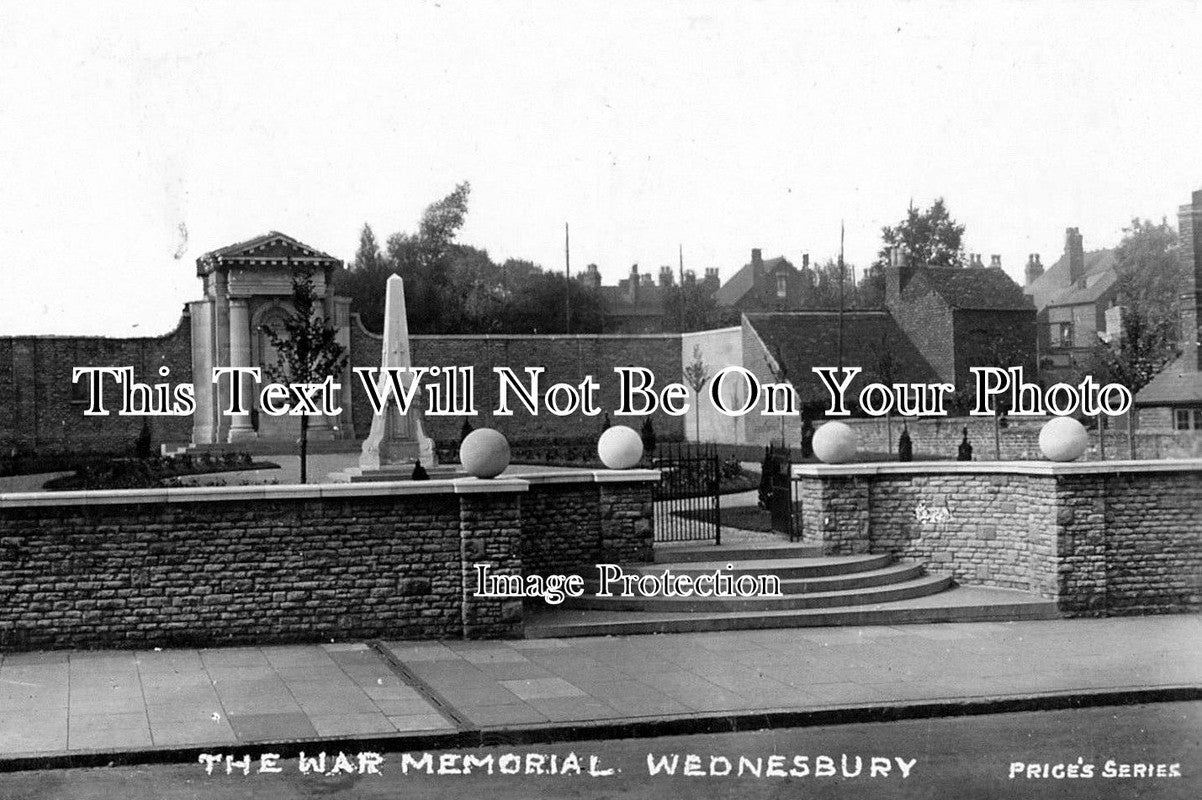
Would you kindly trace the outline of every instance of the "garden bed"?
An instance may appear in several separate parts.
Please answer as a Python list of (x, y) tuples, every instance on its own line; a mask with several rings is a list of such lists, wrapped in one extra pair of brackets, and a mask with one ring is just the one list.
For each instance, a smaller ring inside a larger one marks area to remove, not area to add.
[(167, 457), (133, 458), (115, 458), (97, 462), (90, 462), (78, 468), (73, 475), (64, 476), (47, 481), (43, 488), (49, 491), (153, 488), (169, 485), (176, 479), (189, 476), (252, 470), (278, 469), (280, 465), (270, 462), (254, 461), (248, 453), (228, 453), (216, 455), (206, 453), (198, 456), (187, 454)]

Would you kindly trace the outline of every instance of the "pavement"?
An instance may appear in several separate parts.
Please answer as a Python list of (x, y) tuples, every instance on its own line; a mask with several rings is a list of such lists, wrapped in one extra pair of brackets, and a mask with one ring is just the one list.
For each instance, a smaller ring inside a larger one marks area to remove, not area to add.
[(903, 717), (1202, 697), (1202, 615), (828, 628), (506, 641), (378, 641), (279, 646), (131, 651), (60, 651), (5, 654), (0, 661), (0, 769), (196, 759), (196, 753), (270, 746), (275, 753), (347, 743), (393, 751), (514, 741), (546, 741), (761, 727)]

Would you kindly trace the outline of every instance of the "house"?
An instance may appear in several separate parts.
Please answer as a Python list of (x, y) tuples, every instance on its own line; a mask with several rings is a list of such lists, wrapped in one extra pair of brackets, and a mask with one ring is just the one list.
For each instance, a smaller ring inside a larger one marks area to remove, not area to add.
[(808, 267), (808, 255), (803, 256), (802, 271), (795, 267), (784, 256), (763, 260), (761, 248), (751, 250), (751, 260), (734, 273), (715, 293), (714, 298), (720, 308), (746, 312), (791, 311), (805, 308), (811, 283), (803, 273)]
[[(665, 303), (676, 284), (675, 273), (671, 267), (661, 265), (657, 279), (650, 273), (640, 273), (638, 264), (632, 265), (628, 278), (619, 280), (616, 286), (602, 286), (600, 273), (596, 264), (589, 264), (584, 272), (576, 276), (582, 285), (591, 290), (600, 292), (604, 309), (603, 334), (637, 334), (662, 333), (668, 329), (671, 310), (665, 307)], [(701, 282), (707, 292), (714, 293), (719, 287), (718, 269), (709, 268)], [(697, 283), (695, 272), (690, 269), (682, 274), (686, 285)]]
[(1023, 291), (1031, 297), (1037, 312), (1039, 367), (1045, 382), (1071, 380), (1075, 374), (1088, 366), (1092, 353), (1100, 341), (1109, 341), (1116, 333), (1120, 318), (1114, 310), (1117, 303), (1118, 279), (1114, 249), (1084, 252), (1082, 236), (1077, 228), (1067, 228), (1064, 255), (1044, 272), (1037, 253), (1030, 256), (1025, 270), (1026, 284)]

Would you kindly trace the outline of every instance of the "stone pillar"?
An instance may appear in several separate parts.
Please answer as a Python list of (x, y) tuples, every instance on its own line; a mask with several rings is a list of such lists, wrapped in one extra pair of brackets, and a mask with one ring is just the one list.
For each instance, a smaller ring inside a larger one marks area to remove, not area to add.
[(486, 564), (493, 575), (522, 576), (520, 492), (527, 489), (525, 481), (471, 481), (456, 487), (460, 497), (460, 552), (462, 583), (462, 635), (466, 639), (522, 638), (524, 631), (524, 605), (522, 599), (477, 597), (477, 564)]
[[(229, 321), (230, 367), (251, 367), (250, 323), (247, 298), (231, 298), (229, 300)], [(243, 408), (247, 409), (247, 413), (239, 415), (230, 415), (229, 443), (252, 440), (256, 437), (256, 432), (252, 426), (249, 411), (253, 404), (253, 394), (250, 379), (242, 379), (239, 390)]]
[(822, 545), (822, 555), (852, 555), (869, 553), (871, 546), (870, 517), (870, 485), (867, 477), (833, 475), (805, 476), (800, 477), (803, 521), (803, 541)]
[[(230, 366), (229, 353), (229, 314), (228, 277), (226, 271), (218, 270), (213, 273), (213, 289), (211, 295), (213, 299), (213, 323), (212, 334), (214, 346), (213, 367)], [(228, 440), (231, 418), (220, 412), (224, 406), (219, 399), (224, 396), (220, 391), (222, 387), (228, 387), (228, 377), (217, 384), (210, 384), (208, 388), (211, 397), (215, 398), (215, 421), (214, 442), (224, 442)]]
[(608, 562), (620, 563), (647, 562), (653, 561), (654, 517), (651, 487), (654, 480), (658, 480), (658, 472), (643, 470), (601, 471), (594, 473), (598, 491), (597, 509), (600, 515), (601, 558)]
[(211, 380), (213, 364), (213, 301), (204, 300), (189, 303), (191, 326), (192, 358), (192, 372), (194, 384), (196, 407), (193, 417), (192, 444), (203, 445), (215, 442), (215, 409)]

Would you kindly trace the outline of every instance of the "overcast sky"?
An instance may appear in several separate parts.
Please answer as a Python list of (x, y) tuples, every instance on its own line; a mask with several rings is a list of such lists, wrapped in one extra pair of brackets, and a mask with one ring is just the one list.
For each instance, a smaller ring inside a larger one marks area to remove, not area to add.
[(1028, 253), (1039, 252), (1048, 265), (1062, 252), (1065, 227), (1080, 226), (1088, 250), (1113, 245), (1132, 216), (1172, 219), (1202, 179), (1202, 3), (682, 3), (216, 3), (19, 3), (0, 0), (0, 333), (159, 334), (174, 328), (183, 302), (201, 295), (193, 264), (200, 253), (274, 228), (348, 260), (367, 221), (380, 237), (414, 228), (423, 208), (465, 179), (474, 187), (462, 241), (487, 249), (493, 258), (522, 257), (563, 269), (563, 223), (571, 222), (573, 270), (595, 261), (611, 283), (637, 262), (645, 271), (675, 263), (679, 244), (690, 268), (719, 267), (725, 279), (759, 246), (769, 256), (826, 258), (838, 252), (840, 219), (844, 219), (848, 260), (863, 266), (879, 247), (880, 227), (941, 195), (966, 230), (968, 251), (1001, 255), (1008, 272), (1019, 280)]

